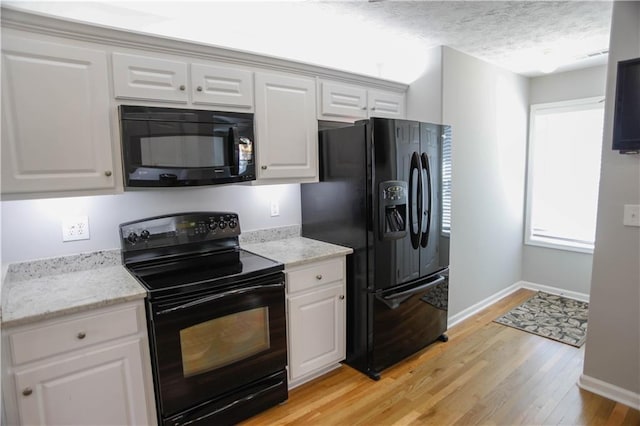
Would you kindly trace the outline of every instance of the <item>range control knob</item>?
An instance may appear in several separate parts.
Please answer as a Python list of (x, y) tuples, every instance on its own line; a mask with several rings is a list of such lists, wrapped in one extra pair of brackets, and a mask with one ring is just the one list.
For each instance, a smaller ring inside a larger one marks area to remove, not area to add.
[(139, 237), (138, 236), (135, 232), (132, 232), (128, 234), (127, 239), (130, 243), (135, 243), (137, 242)]
[(145, 229), (146, 230), (141, 231), (140, 237), (144, 240), (146, 240), (150, 237), (150, 233), (149, 231)]
[(211, 230), (215, 230), (218, 226), (217, 222), (213, 221), (211, 221), (210, 223), (209, 221), (208, 228)]
[(218, 225), (220, 229), (225, 229), (227, 227), (227, 223), (223, 220), (221, 220)]
[(236, 219), (235, 218), (231, 218), (228, 225), (229, 225), (229, 228), (233, 229), (237, 227), (238, 223)]

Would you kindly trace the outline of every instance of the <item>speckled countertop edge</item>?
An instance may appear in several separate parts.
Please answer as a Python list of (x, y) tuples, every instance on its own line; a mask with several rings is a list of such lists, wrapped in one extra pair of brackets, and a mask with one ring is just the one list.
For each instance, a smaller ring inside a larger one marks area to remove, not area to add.
[(353, 252), (352, 248), (337, 245), (301, 237), (294, 237), (285, 239), (261, 243), (245, 244), (240, 245), (243, 249), (254, 253), (280, 262), (284, 264), (285, 268), (289, 268), (341, 256), (345, 256)]
[[(0, 297), (2, 301), (0, 308), (0, 323), (2, 327), (22, 325), (60, 316), (146, 297), (146, 291), (128, 271), (121, 265), (121, 253), (118, 249), (3, 265), (3, 276)], [(353, 249), (306, 238), (299, 237), (300, 225), (245, 232), (240, 238), (241, 248), (280, 262), (288, 268), (352, 253)]]
[(96, 308), (145, 298), (147, 292), (122, 265), (98, 268), (89, 270), (65, 273), (19, 281), (12, 281), (5, 283), (2, 295), (2, 327), (9, 327), (22, 325)]

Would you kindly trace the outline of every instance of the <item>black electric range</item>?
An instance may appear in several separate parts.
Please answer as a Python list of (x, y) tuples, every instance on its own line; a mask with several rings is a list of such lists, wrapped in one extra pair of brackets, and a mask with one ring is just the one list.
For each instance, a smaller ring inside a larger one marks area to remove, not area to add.
[(148, 218), (119, 225), (124, 265), (148, 291), (146, 308), (159, 425), (232, 424), (247, 418), (288, 398), (286, 371), (286, 324), (283, 264), (243, 250), (239, 246), (240, 224), (238, 214), (227, 212), (191, 212)]

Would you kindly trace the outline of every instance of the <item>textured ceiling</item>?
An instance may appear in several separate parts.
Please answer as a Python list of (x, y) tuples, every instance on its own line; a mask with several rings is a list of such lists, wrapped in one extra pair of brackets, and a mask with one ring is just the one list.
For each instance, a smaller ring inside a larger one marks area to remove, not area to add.
[(541, 74), (540, 67), (548, 62), (560, 71), (604, 63), (607, 55), (597, 55), (608, 48), (611, 2), (603, 1), (334, 1), (311, 1), (194, 1), (22, 2), (2, 1), (11, 6), (119, 28), (179, 38), (286, 58), (409, 83), (419, 75), (426, 64), (421, 60), (420, 52), (439, 45), (445, 45), (518, 73), (531, 76)]

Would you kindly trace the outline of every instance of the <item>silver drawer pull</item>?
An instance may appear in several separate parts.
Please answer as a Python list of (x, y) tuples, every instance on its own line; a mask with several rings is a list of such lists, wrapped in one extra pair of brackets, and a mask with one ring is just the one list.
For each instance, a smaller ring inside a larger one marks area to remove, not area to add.
[(320, 280), (324, 277), (320, 274), (318, 274), (317, 276), (316, 274), (316, 279), (319, 280)]
[(104, 172), (106, 173), (104, 173), (106, 177), (108, 177), (112, 176), (112, 172), (108, 170), (106, 171)]
[(185, 91), (186, 88), (185, 85), (180, 85), (179, 88), (180, 91)]
[(22, 393), (24, 396), (28, 396), (32, 394), (32, 392), (33, 392), (31, 388), (28, 387), (26, 388), (22, 391)]
[(82, 331), (77, 334), (77, 338), (80, 340), (84, 339), (86, 337), (86, 333)]

